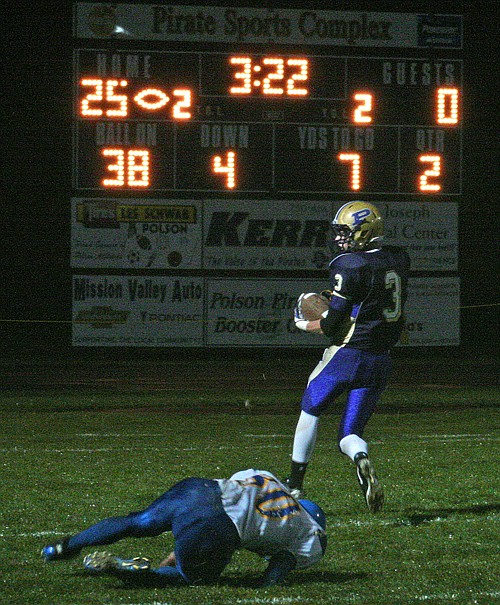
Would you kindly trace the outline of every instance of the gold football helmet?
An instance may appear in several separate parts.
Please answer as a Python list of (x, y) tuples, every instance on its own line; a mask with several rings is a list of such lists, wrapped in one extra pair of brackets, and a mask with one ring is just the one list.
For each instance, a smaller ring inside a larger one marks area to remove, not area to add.
[(383, 238), (383, 220), (379, 211), (373, 204), (362, 201), (353, 201), (345, 204), (338, 210), (332, 222), (332, 227), (334, 234), (333, 245), (336, 253), (340, 252), (364, 250), (376, 246)]

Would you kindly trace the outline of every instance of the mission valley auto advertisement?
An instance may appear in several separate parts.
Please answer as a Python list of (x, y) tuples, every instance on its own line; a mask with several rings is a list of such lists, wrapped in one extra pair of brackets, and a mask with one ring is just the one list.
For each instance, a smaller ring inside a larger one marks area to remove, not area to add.
[(201, 279), (181, 277), (176, 278), (129, 276), (87, 276), (73, 277), (73, 345), (82, 346), (132, 346), (145, 347), (200, 346), (203, 340), (203, 283)]

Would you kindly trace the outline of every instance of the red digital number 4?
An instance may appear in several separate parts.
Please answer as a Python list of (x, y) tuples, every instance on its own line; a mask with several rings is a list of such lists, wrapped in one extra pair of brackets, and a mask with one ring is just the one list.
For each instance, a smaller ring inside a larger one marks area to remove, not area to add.
[(226, 179), (226, 188), (233, 189), (236, 185), (235, 171), (236, 157), (236, 153), (232, 151), (228, 151), (226, 155), (226, 162), (224, 165), (221, 155), (213, 156), (212, 161), (212, 168), (213, 172), (217, 174), (221, 174), (225, 175)]

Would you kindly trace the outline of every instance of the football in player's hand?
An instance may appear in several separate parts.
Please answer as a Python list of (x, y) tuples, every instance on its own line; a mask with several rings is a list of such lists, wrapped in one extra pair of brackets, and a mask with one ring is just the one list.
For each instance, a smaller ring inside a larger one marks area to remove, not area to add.
[(314, 321), (322, 318), (329, 307), (329, 300), (321, 294), (315, 293), (307, 293), (302, 296), (300, 304), (302, 313), (305, 320), (310, 321)]

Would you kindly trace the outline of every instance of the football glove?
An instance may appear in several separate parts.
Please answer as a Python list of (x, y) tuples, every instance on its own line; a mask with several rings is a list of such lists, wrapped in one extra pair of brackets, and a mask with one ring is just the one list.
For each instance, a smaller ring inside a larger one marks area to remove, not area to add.
[(294, 309), (294, 318), (295, 326), (299, 329), (303, 331), (307, 331), (307, 327), (308, 321), (304, 317), (302, 309), (302, 302), (303, 298), (307, 293), (302, 293), (297, 300)]

